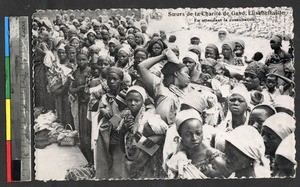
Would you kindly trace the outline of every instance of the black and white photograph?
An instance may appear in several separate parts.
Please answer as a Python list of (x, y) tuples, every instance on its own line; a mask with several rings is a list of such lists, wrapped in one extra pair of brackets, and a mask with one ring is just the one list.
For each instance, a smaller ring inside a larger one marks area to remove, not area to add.
[(280, 7), (219, 8), (131, 9), (96, 9), (91, 10), (69, 9), (61, 10), (39, 9), (31, 16), (32, 80), (34, 122), (32, 123), (34, 136), (33, 144), (35, 181), (119, 180), (188, 179), (294, 178), (296, 175), (296, 143), (295, 132), (296, 126), (295, 107), (294, 28), (293, 7)]

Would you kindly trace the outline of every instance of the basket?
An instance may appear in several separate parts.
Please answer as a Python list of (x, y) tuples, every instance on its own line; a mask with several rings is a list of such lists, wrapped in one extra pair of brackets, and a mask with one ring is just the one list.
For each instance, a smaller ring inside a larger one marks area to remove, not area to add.
[[(73, 130), (72, 126), (69, 124), (66, 125), (64, 130), (60, 131), (57, 139), (58, 145), (63, 146), (72, 146), (76, 145), (76, 144), (78, 140), (78, 132), (77, 130)], [(68, 127), (72, 130), (67, 130), (66, 127)]]

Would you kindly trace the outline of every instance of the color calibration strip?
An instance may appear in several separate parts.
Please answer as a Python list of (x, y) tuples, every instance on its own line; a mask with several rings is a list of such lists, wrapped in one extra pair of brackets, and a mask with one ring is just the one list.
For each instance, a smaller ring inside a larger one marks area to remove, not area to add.
[(11, 129), (11, 102), (10, 75), (10, 54), (9, 25), (9, 17), (5, 17), (5, 24), (4, 22), (5, 32), (4, 30), (5, 38), (5, 85), (6, 105), (6, 166), (6, 170), (7, 182), (12, 182), (12, 158)]

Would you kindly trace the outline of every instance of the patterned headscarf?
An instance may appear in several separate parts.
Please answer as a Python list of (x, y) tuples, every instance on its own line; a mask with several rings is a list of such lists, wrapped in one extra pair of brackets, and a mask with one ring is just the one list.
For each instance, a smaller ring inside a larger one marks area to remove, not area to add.
[(248, 73), (253, 74), (257, 76), (261, 82), (265, 82), (266, 78), (266, 76), (268, 73), (268, 69), (266, 65), (260, 62), (254, 61), (255, 62), (251, 62), (247, 67), (246, 66), (245, 73)]

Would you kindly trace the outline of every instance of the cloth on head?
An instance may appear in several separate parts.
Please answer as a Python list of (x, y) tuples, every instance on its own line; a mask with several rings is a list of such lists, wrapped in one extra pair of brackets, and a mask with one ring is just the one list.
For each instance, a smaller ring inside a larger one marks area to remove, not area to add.
[(228, 41), (224, 42), (224, 44), (222, 46), (223, 49), (223, 46), (228, 45), (231, 49), (232, 51), (232, 53), (235, 48), (235, 44), (234, 43), (230, 41)]
[(181, 68), (186, 67), (186, 65), (182, 63), (176, 64), (171, 62), (167, 62), (163, 67), (161, 70), (161, 71), (164, 76), (173, 75), (175, 75), (173, 74), (181, 69)]
[(217, 66), (217, 61), (211, 58), (206, 58), (202, 60), (201, 64), (204, 65), (209, 66), (215, 68), (216, 64)]
[(265, 148), (264, 141), (261, 135), (254, 127), (247, 125), (244, 125), (237, 127), (225, 136), (226, 141), (227, 141), (246, 155), (250, 158), (254, 159), (253, 167), (254, 169), (256, 179), (257, 178), (266, 177), (270, 177), (269, 163), (267, 159), (265, 157)]
[(182, 123), (189, 119), (197, 119), (202, 122), (202, 119), (199, 113), (194, 109), (190, 109), (186, 110), (183, 110), (177, 113), (175, 121), (177, 131), (179, 129)]
[(122, 51), (129, 55), (131, 54), (131, 52), (130, 48), (124, 46), (118, 50), (118, 52)]
[(218, 58), (219, 56), (219, 51), (217, 46), (213, 44), (208, 44), (205, 49), (210, 48), (214, 50), (217, 56)]
[(66, 45), (65, 48), (66, 52), (70, 51), (71, 50), (75, 50), (76, 52), (76, 48), (75, 47), (70, 45)]
[(295, 125), (295, 119), (288, 114), (283, 112), (279, 112), (267, 118), (263, 124), (263, 126), (265, 126), (269, 128), (275, 132), (282, 140), (295, 131), (296, 126)]
[(296, 155), (296, 151), (295, 147), (296, 143), (295, 138), (295, 134), (293, 133), (289, 135), (283, 140), (282, 141), (276, 150), (275, 156), (276, 155), (280, 155), (284, 157), (290, 161), (294, 164), (296, 165), (297, 163), (296, 158), (295, 160)]
[(181, 103), (182, 104), (184, 104), (190, 106), (196, 110), (200, 113), (204, 113), (203, 112), (208, 106), (208, 104), (203, 94), (198, 91), (194, 90), (185, 95)]
[(60, 50), (64, 50), (65, 52), (65, 43), (64, 45), (63, 43), (59, 45), (57, 49), (57, 51)]
[(71, 41), (76, 40), (80, 42), (80, 39), (78, 37), (74, 36), (70, 38), (70, 42), (73, 42)]
[(96, 36), (97, 35), (95, 31), (92, 29), (88, 30), (88, 32), (86, 34), (86, 36), (91, 33), (95, 35)]
[(143, 33), (139, 32), (136, 32), (135, 35), (140, 36), (142, 39), (144, 44), (145, 41), (145, 38)]
[(252, 108), (252, 112), (254, 109), (262, 108), (260, 107), (266, 107), (273, 111), (275, 115), (277, 113), (275, 108), (271, 105), (267, 104), (259, 104), (255, 106)]
[(282, 44), (282, 37), (278, 35), (275, 35), (270, 39), (273, 40), (281, 44)]
[(152, 51), (152, 49), (153, 45), (157, 43), (158, 44), (164, 49), (166, 49), (168, 47), (165, 43), (165, 41), (164, 43), (160, 37), (153, 37), (150, 41), (149, 45), (147, 49), (150, 54)]
[(118, 41), (116, 38), (111, 38), (108, 43), (108, 44), (112, 43), (116, 45), (120, 45), (119, 39)]
[(242, 45), (243, 48), (245, 48), (245, 42), (244, 41), (240, 39), (236, 39), (235, 41), (234, 39), (234, 43), (240, 43), (238, 44)]
[(127, 91), (123, 90), (116, 96), (116, 100), (117, 100), (124, 104), (125, 105), (127, 105), (126, 100), (126, 92)]
[(124, 77), (124, 75), (123, 70), (121, 68), (115, 67), (111, 67), (108, 69), (108, 73), (107, 74), (113, 73), (117, 74), (120, 78), (122, 81)]
[(276, 96), (274, 100), (274, 104), (273, 104), (275, 108), (279, 107), (291, 110), (293, 112), (295, 112), (295, 107), (294, 98), (290, 97), (292, 96), (284, 95), (278, 95), (280, 96)]
[(145, 53), (148, 58), (148, 52), (145, 48), (141, 47), (137, 47), (134, 51), (134, 57), (139, 51), (140, 53), (140, 51)]
[(266, 65), (260, 62), (254, 61), (250, 63), (246, 68), (244, 73), (248, 73), (256, 75), (259, 79), (259, 80), (264, 82), (266, 80), (266, 76), (268, 73), (268, 69)]
[(54, 47), (58, 47), (59, 43), (60, 45), (64, 39), (63, 37), (55, 37), (53, 40)]
[(99, 53), (101, 49), (100, 48), (100, 47), (95, 44), (94, 44), (89, 47), (89, 51), (92, 52)]
[(201, 53), (201, 49), (200, 46), (196, 45), (190, 45), (188, 49), (188, 51), (195, 50), (196, 50), (200, 53)]
[(243, 85), (239, 85), (237, 86), (231, 90), (231, 95), (236, 94), (241, 95), (243, 98), (244, 96), (244, 98), (246, 102), (248, 107), (252, 106), (251, 105), (251, 98), (250, 94), (246, 88), (246, 87), (243, 86)]
[(218, 30), (218, 34), (223, 31), (224, 32), (225, 32), (227, 36), (228, 32), (228, 30), (226, 28), (222, 28)]
[(194, 53), (190, 51), (188, 51), (184, 54), (183, 59), (184, 62), (184, 59), (189, 59), (193, 61), (197, 64), (201, 64), (200, 63), (198, 59), (198, 56)]
[(130, 89), (127, 90), (127, 94), (126, 94), (127, 96), (129, 92), (133, 91), (137, 92), (142, 96), (143, 100), (144, 103), (145, 101), (147, 97), (147, 96), (146, 92), (144, 88), (140, 86), (135, 85), (128, 88)]
[[(198, 38), (200, 40), (201, 39), (199, 35), (200, 34), (192, 33), (190, 38), (192, 39), (193, 38)], [(201, 41), (200, 42), (201, 44)]]

